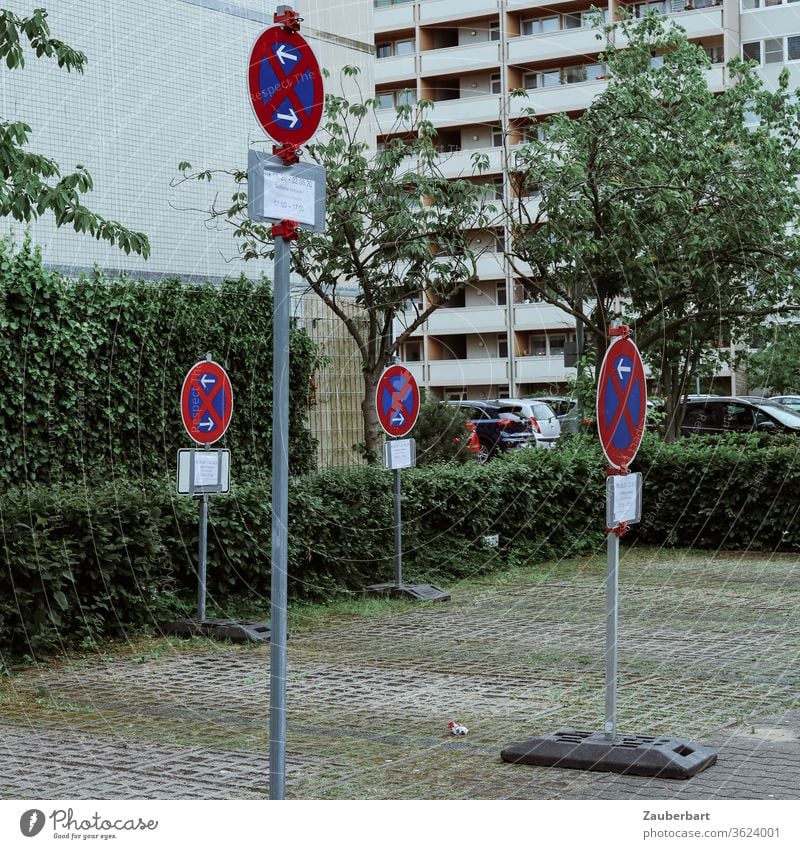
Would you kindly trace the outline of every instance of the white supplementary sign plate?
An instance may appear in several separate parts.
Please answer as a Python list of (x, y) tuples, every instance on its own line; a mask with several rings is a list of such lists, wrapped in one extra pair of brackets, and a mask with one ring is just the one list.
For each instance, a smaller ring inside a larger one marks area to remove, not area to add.
[(182, 449), (178, 451), (177, 493), (187, 495), (220, 494), (228, 492), (230, 488), (230, 451), (226, 449)]
[(282, 220), (287, 219), (310, 225), (315, 224), (315, 185), (314, 181), (300, 177), (294, 176), (289, 173), (283, 174), (273, 171), (265, 170), (263, 174), (264, 180), (264, 217)]
[(414, 467), (416, 463), (415, 439), (398, 439), (387, 441), (384, 445), (384, 467), (387, 469), (394, 469)]
[(626, 475), (612, 475), (607, 478), (607, 526), (612, 528), (617, 527), (623, 522), (629, 524), (641, 522), (641, 510), (642, 476), (640, 472)]

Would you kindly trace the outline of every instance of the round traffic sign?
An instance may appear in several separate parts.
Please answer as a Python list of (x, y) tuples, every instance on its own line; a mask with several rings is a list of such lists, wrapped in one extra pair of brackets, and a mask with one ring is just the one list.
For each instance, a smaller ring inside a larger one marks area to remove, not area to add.
[(619, 468), (629, 465), (636, 455), (644, 433), (647, 395), (643, 363), (637, 347), (631, 339), (619, 337), (613, 340), (607, 350), (601, 366), (597, 387), (597, 417), (599, 437), (605, 454), (612, 467)]
[(277, 26), (265, 30), (256, 40), (249, 57), (248, 84), (250, 101), (257, 119), (267, 134), (279, 142), (300, 145), (312, 137), (319, 126), (324, 104), (324, 92), (321, 72), (315, 56), (309, 44), (298, 34)]
[(181, 395), (181, 411), (183, 423), (191, 439), (200, 444), (209, 445), (219, 440), (224, 434), (230, 424), (233, 407), (233, 399), (231, 383), (227, 373), (219, 364), (210, 360), (201, 360), (191, 368), (184, 379)]
[(376, 392), (376, 408), (381, 426), (388, 435), (394, 437), (402, 437), (412, 429), (418, 417), (420, 405), (420, 392), (415, 379), (409, 370), (399, 365), (392, 365), (384, 371), (379, 381)]

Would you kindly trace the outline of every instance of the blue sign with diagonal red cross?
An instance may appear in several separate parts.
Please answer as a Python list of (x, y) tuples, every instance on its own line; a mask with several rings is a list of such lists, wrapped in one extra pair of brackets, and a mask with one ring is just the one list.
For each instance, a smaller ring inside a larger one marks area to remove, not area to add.
[(599, 437), (605, 454), (612, 467), (619, 469), (625, 467), (632, 461), (638, 450), (645, 428), (647, 394), (643, 363), (638, 349), (630, 338), (616, 338), (608, 348), (601, 367), (597, 387), (597, 417)]
[(303, 144), (314, 135), (321, 119), (324, 102), (323, 82), (319, 66), (309, 44), (297, 33), (278, 26), (265, 30), (257, 39), (251, 51), (248, 72), (248, 84), (250, 99), (255, 115), (267, 134), (279, 142), (297, 145)]
[(224, 369), (217, 363), (210, 360), (202, 360), (194, 365), (187, 374), (183, 384), (181, 395), (181, 411), (183, 423), (189, 435), (196, 442), (207, 446), (222, 438), (230, 423), (233, 409), (233, 397), (230, 379)]
[(419, 413), (420, 403), (420, 393), (415, 379), (409, 370), (399, 365), (393, 365), (386, 369), (379, 380), (376, 392), (376, 409), (381, 426), (388, 435), (394, 437), (403, 437), (413, 428)]

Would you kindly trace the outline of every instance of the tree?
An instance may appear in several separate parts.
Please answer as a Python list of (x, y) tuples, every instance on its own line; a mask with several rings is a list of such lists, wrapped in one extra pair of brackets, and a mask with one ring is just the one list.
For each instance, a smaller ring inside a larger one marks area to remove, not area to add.
[(767, 92), (751, 66), (735, 59), (727, 66), (732, 85), (718, 95), (710, 90), (706, 76), (711, 63), (701, 47), (689, 43), (682, 29), (655, 14), (638, 21), (623, 20), (603, 29), (608, 88), (577, 118), (560, 115), (545, 123), (527, 111), (539, 138), (526, 143), (517, 155), (514, 178), (523, 196), (540, 187), (541, 201), (533, 210), (524, 197), (510, 212), (514, 221), (510, 259), (529, 289), (582, 322), (599, 355), (607, 346), (609, 322), (617, 317), (633, 327), (636, 339), (667, 400), (668, 437), (679, 433), (681, 397), (705, 358), (725, 343), (740, 338), (765, 316), (796, 308), (795, 283), (799, 242), (792, 229), (798, 218), (800, 104), (788, 91), (788, 74), (783, 73), (775, 93)]
[[(93, 188), (91, 174), (80, 164), (73, 173), (62, 175), (59, 165), (52, 159), (27, 149), (32, 129), (24, 121), (0, 121), (0, 217), (12, 217), (19, 222), (30, 222), (48, 211), (54, 214), (57, 226), (71, 224), (77, 232), (87, 232), (95, 237), (117, 245), (127, 253), (132, 251), (145, 257), (149, 256), (149, 241), (144, 234), (131, 231), (118, 223), (93, 212), (82, 203), (82, 196)], [(0, 59), (12, 70), (25, 68), (24, 40), (38, 57), (55, 58), (59, 68), (82, 73), (87, 60), (85, 54), (50, 36), (46, 10), (39, 8), (28, 17), (20, 17), (5, 9), (0, 9)]]
[(765, 329), (768, 334), (757, 350), (747, 356), (746, 360), (748, 385), (774, 394), (800, 394), (800, 325), (774, 324)]
[[(431, 102), (399, 106), (391, 140), (374, 155), (365, 137), (374, 137), (376, 98), (327, 95), (322, 129), (314, 142), (305, 147), (310, 160), (326, 168), (326, 232), (318, 233), (303, 232), (292, 254), (293, 268), (344, 324), (361, 354), (364, 395), (361, 404), (364, 438), (363, 455), (374, 462), (378, 457), (382, 433), (375, 408), (375, 391), (382, 371), (401, 350), (404, 343), (441, 304), (476, 278), (477, 253), (471, 248), (472, 231), (485, 225), (497, 210), (482, 202), (486, 189), (464, 179), (449, 180), (440, 170), (443, 159), (436, 142), (436, 130), (426, 116)], [(270, 228), (247, 219), (246, 171), (232, 173), (237, 185), (230, 207), (211, 210), (211, 217), (226, 219), (233, 227), (245, 260), (274, 256)], [(346, 308), (354, 289), (365, 318), (354, 318)], [(394, 318), (408, 312), (410, 317), (401, 332), (394, 336)], [(212, 171), (186, 175), (186, 179), (212, 179)], [(344, 74), (356, 78), (356, 68), (346, 68)], [(187, 173), (192, 166), (183, 162), (180, 167)]]

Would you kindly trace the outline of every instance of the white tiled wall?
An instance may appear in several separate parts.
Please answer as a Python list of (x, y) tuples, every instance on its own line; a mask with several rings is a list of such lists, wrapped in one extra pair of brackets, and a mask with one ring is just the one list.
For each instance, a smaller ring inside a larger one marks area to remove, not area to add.
[[(218, 192), (221, 204), (230, 198), (231, 184), (224, 180), (173, 188), (178, 163), (185, 160), (197, 168), (244, 168), (250, 144), (269, 144), (249, 107), (245, 73), (250, 49), (258, 33), (271, 24), (276, 3), (256, 0), (54, 0), (47, 5), (52, 34), (88, 54), (88, 64), (83, 75), (58, 70), (55, 61), (29, 56), (25, 69), (0, 73), (0, 107), (4, 120), (25, 120), (33, 129), (31, 149), (56, 158), (66, 173), (77, 163), (87, 166), (94, 179), (94, 190), (85, 200), (93, 210), (149, 234), (152, 256), (147, 262), (67, 228), (56, 229), (49, 214), (30, 227), (47, 263), (79, 269), (124, 269), (135, 273), (174, 274), (212, 278), (243, 272), (255, 278), (268, 269), (240, 262), (229, 228), (209, 228), (205, 213)], [(336, 86), (342, 64), (361, 64), (366, 73), (362, 86), (369, 95), (372, 87), (372, 55), (367, 51), (338, 43), (331, 35), (371, 44), (372, 1), (311, 0), (294, 6), (304, 16), (303, 30), (323, 66), (333, 71), (329, 90)], [(29, 14), (37, 3), (7, 0), (2, 5), (20, 14)], [(20, 226), (8, 219), (0, 221), (0, 233), (20, 232)]]

